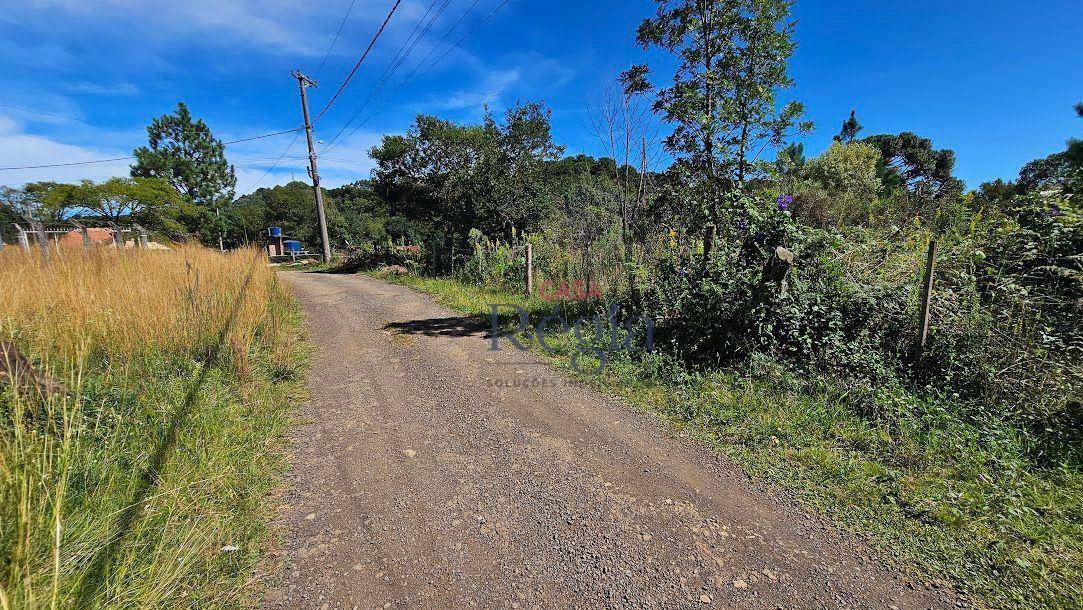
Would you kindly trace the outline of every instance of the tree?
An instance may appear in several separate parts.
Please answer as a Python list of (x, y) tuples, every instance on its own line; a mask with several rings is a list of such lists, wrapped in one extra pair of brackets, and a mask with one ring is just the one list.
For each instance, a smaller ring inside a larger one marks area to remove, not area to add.
[(80, 207), (80, 202), (66, 199), (60, 196), (61, 192), (70, 185), (53, 182), (26, 183), (22, 188), (0, 187), (0, 207), (11, 222), (22, 222), (30, 219), (47, 224), (62, 222)]
[(1020, 193), (1048, 190), (1059, 190), (1066, 187), (1072, 175), (1072, 162), (1067, 151), (1052, 154), (1046, 157), (1028, 162), (1020, 171), (1017, 183)]
[(287, 238), (295, 239), (308, 244), (318, 243), (320, 235), (316, 218), (315, 196), (312, 187), (300, 181), (293, 181), (288, 184), (259, 189), (238, 199), (226, 212), (232, 231), (229, 236), (231, 245), (264, 237), (267, 227), (272, 226), (282, 227)]
[(125, 218), (153, 226), (164, 224), (175, 217), (185, 203), (179, 193), (166, 181), (154, 178), (112, 178), (99, 185), (92, 185), (93, 195), (87, 198), (87, 208), (95, 214), (112, 222), (118, 223)]
[(476, 228), (488, 235), (505, 235), (512, 229), (530, 230), (549, 212), (550, 204), (543, 174), (546, 162), (558, 158), (561, 150), (552, 139), (548, 112), (540, 104), (530, 103), (510, 108), (501, 123), (488, 111), (481, 125), (459, 125), (436, 117), (420, 115), (406, 135), (387, 136), (370, 153), (378, 165), (374, 172), (374, 193), (388, 202), (390, 215), (425, 219), (449, 235), (453, 233), (464, 239), (469, 229)]
[(778, 152), (774, 165), (775, 170), (782, 178), (790, 178), (795, 176), (806, 165), (807, 161), (805, 153), (805, 148), (803, 143), (790, 143)]
[[(1068, 140), (1066, 154), (1070, 165), (1072, 174), (1068, 181), (1067, 190), (1069, 195), (1077, 197), (1083, 194), (1083, 140), (1073, 138)], [(1083, 119), (1083, 101), (1075, 105), (1074, 109), (1079, 117)]]
[[(787, 72), (787, 63), (794, 49), (794, 23), (787, 21), (793, 0), (658, 0), (658, 14), (641, 22), (636, 41), (645, 48), (658, 47), (678, 56), (679, 61), (670, 86), (657, 92), (654, 108), (667, 121), (677, 125), (665, 142), (666, 148), (677, 157), (698, 190), (705, 195), (707, 216), (717, 223), (721, 213), (718, 186), (729, 196), (742, 193), (760, 155), (769, 145), (782, 146), (788, 133), (796, 126), (800, 130), (811, 130), (811, 123), (798, 121), (805, 111), (802, 104), (792, 101), (778, 108), (778, 92), (794, 85)], [(650, 67), (638, 64), (622, 74), (626, 93), (646, 92), (655, 88), (647, 79)]]
[(827, 189), (829, 193), (869, 201), (875, 199), (880, 188), (880, 182), (877, 172), (877, 167), (881, 159), (880, 151), (873, 145), (861, 142), (848, 143), (835, 142), (820, 156), (808, 163), (807, 174)]
[(978, 208), (1003, 208), (1009, 200), (1017, 194), (1020, 190), (1017, 184), (1009, 181), (1007, 182), (999, 178), (989, 182), (982, 183), (974, 193), (974, 201)]
[(962, 194), (964, 184), (954, 176), (955, 156), (951, 149), (936, 150), (932, 146), (932, 141), (909, 132), (904, 132), (897, 135), (884, 134), (868, 137), (862, 141), (877, 147), (881, 154), (880, 178), (887, 193), (903, 190), (927, 200), (937, 200)]
[(879, 150), (873, 145), (862, 142), (845, 143), (836, 140), (822, 155), (810, 161), (805, 168), (806, 176), (822, 189), (823, 197), (818, 197), (819, 192), (803, 193), (799, 200), (806, 212), (815, 220), (836, 226), (856, 222), (865, 222), (874, 208), (881, 185), (877, 169), (882, 159)]
[[(133, 178), (158, 178), (166, 180), (172, 187), (198, 205), (214, 211), (220, 217), (220, 209), (225, 202), (232, 200), (236, 183), (234, 168), (226, 161), (223, 143), (214, 137), (208, 126), (201, 120), (194, 121), (186, 105), (180, 102), (175, 113), (156, 118), (148, 128), (149, 146), (137, 148), (134, 152), (137, 161), (130, 172)], [(219, 242), (221, 246), (222, 232), (219, 226)]]
[(835, 135), (833, 139), (837, 142), (849, 143), (854, 141), (857, 135), (864, 127), (856, 120), (856, 111), (852, 109), (849, 118), (843, 122), (839, 134)]
[(652, 128), (650, 107), (645, 104), (642, 95), (628, 91), (620, 91), (619, 82), (607, 85), (603, 91), (600, 103), (587, 111), (591, 122), (590, 131), (602, 146), (605, 153), (619, 165), (614, 171), (621, 221), (622, 239), (626, 255), (631, 252), (632, 229), (646, 205), (646, 168), (656, 155), (652, 151), (656, 148), (657, 130)]

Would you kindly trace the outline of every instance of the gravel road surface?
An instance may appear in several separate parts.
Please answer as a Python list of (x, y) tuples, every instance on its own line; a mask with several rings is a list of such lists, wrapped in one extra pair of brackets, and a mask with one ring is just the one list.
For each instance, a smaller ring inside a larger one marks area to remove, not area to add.
[(268, 608), (939, 608), (963, 605), (945, 589), (931, 588), (747, 476), (729, 461), (687, 439), (670, 437), (655, 419), (565, 378), (533, 357), (513, 349), (491, 352), (484, 331), (413, 291), (363, 276), (283, 273), (305, 307), (316, 351), (310, 376), (311, 400), (301, 410), (302, 422), (292, 434), (282, 516), (284, 568), (273, 580), (265, 601)]

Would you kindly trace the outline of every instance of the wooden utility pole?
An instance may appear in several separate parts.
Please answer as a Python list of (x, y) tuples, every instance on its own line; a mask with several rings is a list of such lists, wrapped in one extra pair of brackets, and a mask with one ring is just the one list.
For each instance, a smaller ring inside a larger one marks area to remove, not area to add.
[(532, 245), (530, 242), (526, 242), (525, 246), (526, 266), (526, 298), (528, 299), (533, 296), (533, 254)]
[(925, 267), (921, 295), (919, 318), (918, 339), (914, 352), (914, 363), (920, 362), (927, 344), (929, 328), (936, 254), (938, 249), (938, 241), (934, 238), (930, 240)]
[(312, 127), (307, 102), (306, 87), (310, 86), (314, 87), (318, 85), (299, 71), (290, 72), (298, 81), (300, 92), (302, 109), (309, 153), (309, 172), (313, 185), (322, 245), (322, 257), (325, 264), (331, 261), (331, 253), (327, 228), (324, 204), (317, 163), (317, 156), (315, 151)]
[(702, 262), (705, 271), (708, 268), (714, 244), (716, 233), (716, 225), (712, 224), (708, 224), (705, 228)]

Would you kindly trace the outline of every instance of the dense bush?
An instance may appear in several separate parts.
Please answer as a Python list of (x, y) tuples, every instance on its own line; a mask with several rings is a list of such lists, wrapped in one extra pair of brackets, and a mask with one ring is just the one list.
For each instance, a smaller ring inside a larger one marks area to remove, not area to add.
[(463, 282), (479, 285), (488, 285), (506, 288), (520, 288), (525, 285), (525, 270), (524, 247), (514, 234), (512, 243), (489, 239), (479, 229), (472, 229), (468, 235), (472, 254), (461, 267), (456, 269), (456, 277)]
[[(1020, 199), (1010, 213), (977, 214), (939, 234), (919, 222), (899, 230), (844, 229), (828, 230), (797, 223), (784, 196), (772, 202), (742, 203), (720, 235), (713, 256), (706, 262), (696, 249), (681, 249), (675, 240), (628, 305), (657, 317), (656, 342), (693, 369), (703, 370), (766, 357), (792, 370), (844, 379), (855, 388), (906, 387), (916, 395), (945, 402), (953, 412), (971, 421), (1008, 421), (1030, 440), (1036, 455), (1047, 461), (1079, 460), (1079, 388), (1083, 387), (1080, 257), (1082, 250), (1079, 213), (1063, 200), (1057, 205)], [(912, 355), (917, 338), (918, 298), (927, 243), (931, 237), (940, 240), (930, 341), (919, 362)], [(793, 251), (795, 261), (783, 289), (765, 279), (765, 266), (779, 244)], [(882, 417), (884, 408), (868, 404), (862, 410)]]

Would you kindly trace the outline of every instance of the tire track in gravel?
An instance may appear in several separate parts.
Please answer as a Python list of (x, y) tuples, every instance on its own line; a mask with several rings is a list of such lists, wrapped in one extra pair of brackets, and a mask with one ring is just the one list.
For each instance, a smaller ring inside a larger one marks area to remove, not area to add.
[[(283, 273), (306, 309), (316, 352), (310, 377), (310, 399), (291, 438), (286, 498), (281, 518), (285, 532), (283, 569), (266, 596), (267, 608), (942, 608), (963, 603), (944, 589), (931, 590), (853, 540), (747, 478), (735, 465), (689, 440), (668, 437), (656, 421), (615, 400), (569, 381), (534, 357), (512, 350), (490, 352), (484, 334), (465, 326), (465, 320), (409, 289), (358, 276)], [(538, 381), (537, 387), (499, 387), (491, 381), (514, 378)], [(407, 330), (389, 331), (388, 324), (405, 324)]]

